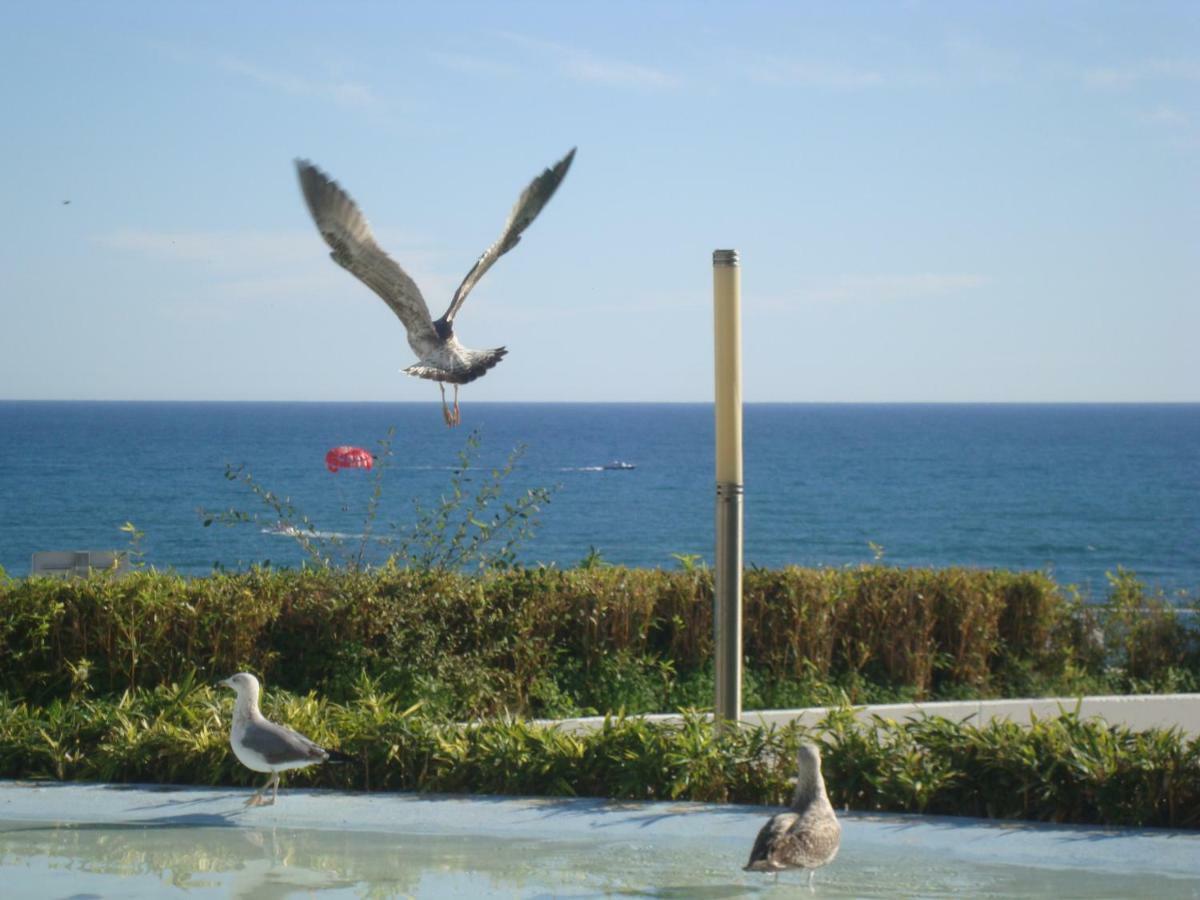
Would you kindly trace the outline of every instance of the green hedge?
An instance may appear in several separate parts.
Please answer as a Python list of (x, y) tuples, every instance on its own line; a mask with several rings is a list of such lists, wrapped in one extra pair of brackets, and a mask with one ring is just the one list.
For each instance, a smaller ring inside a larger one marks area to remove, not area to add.
[[(40, 703), (70, 694), (104, 697), (198, 676), (215, 681), (243, 668), (257, 672), (270, 686), (347, 698), (363, 673), (406, 700), (459, 717), (502, 713), (543, 716), (614, 711), (638, 712), (707, 705), (711, 696), (712, 574), (704, 569), (672, 571), (597, 567), (566, 570), (542, 567), (475, 576), (387, 568), (364, 573), (340, 570), (254, 571), (190, 579), (152, 571), (71, 581), (37, 578), (0, 581), (0, 691)], [(1078, 693), (1088, 689), (1195, 689), (1200, 668), (1196, 636), (1161, 598), (1148, 598), (1129, 575), (1118, 576), (1108, 606), (1087, 609), (1043, 574), (959, 569), (929, 570), (865, 566), (855, 568), (750, 570), (744, 575), (747, 708), (940, 697)]]
[[(213, 679), (247, 668), (276, 686), (343, 697), (362, 671), (414, 700), (441, 691), (458, 714), (510, 711), (529, 715), (606, 707), (625, 696), (627, 706), (663, 708), (704, 701), (686, 692), (712, 665), (712, 575), (705, 569), (670, 571), (596, 567), (570, 570), (528, 569), (476, 576), (394, 569), (366, 573), (337, 570), (257, 571), (189, 579), (156, 571), (75, 581), (34, 578), (0, 583), (0, 688), (13, 695), (43, 700), (66, 695), (81, 681), (100, 696), (180, 680), (194, 670)], [(866, 566), (842, 569), (747, 570), (745, 577), (745, 648), (753, 683), (854, 682), (885, 686), (914, 696), (1003, 692), (1015, 678), (1058, 679), (1078, 660), (1078, 630), (1073, 601), (1043, 574), (958, 569), (924, 570)]]
[[(1068, 714), (1024, 727), (999, 722), (980, 728), (936, 718), (901, 724), (880, 720), (865, 728), (854, 724), (849, 712), (835, 712), (814, 729), (746, 727), (717, 732), (698, 714), (685, 714), (682, 725), (666, 725), (615, 717), (594, 733), (576, 735), (514, 719), (491, 719), (474, 726), (453, 725), (408, 707), (363, 679), (348, 704), (278, 692), (266, 695), (265, 713), (353, 756), (356, 762), (288, 773), (288, 783), (365, 790), (404, 790), (782, 804), (790, 797), (796, 748), (812, 738), (824, 745), (824, 774), (835, 806), (860, 811), (885, 810), (1082, 823), (1200, 828), (1200, 739), (1187, 739), (1176, 731), (1135, 732)], [(227, 744), (232, 698), (209, 687), (187, 684), (129, 693), (118, 699), (57, 701), (39, 709), (0, 696), (0, 777), (204, 784), (253, 784), (261, 778), (238, 765)]]

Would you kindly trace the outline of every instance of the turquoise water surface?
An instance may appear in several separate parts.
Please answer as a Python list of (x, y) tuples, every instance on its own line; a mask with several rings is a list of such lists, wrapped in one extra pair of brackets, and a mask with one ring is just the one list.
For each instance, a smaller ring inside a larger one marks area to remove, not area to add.
[[(0, 882), (5, 896), (22, 897), (509, 897), (736, 897), (809, 895), (805, 873), (788, 872), (778, 877), (741, 871), (758, 828), (775, 809), (690, 803), (622, 803), (596, 800), (370, 794), (284, 790), (276, 807), (245, 808), (246, 790), (48, 784), (42, 787), (0, 781)], [(1117, 897), (1200, 898), (1200, 834), (1174, 831), (1069, 827), (937, 817), (844, 814), (839, 857), (815, 875), (814, 897)]]

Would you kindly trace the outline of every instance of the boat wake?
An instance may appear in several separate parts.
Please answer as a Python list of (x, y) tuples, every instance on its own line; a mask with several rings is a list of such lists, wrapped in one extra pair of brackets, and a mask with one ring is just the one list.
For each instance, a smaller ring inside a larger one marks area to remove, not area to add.
[(619, 460), (614, 460), (603, 465), (576, 467), (563, 467), (558, 471), (571, 472), (596, 472), (616, 470), (621, 471), (632, 470), (637, 467), (633, 464)]
[(375, 537), (371, 535), (317, 530), (312, 530), (285, 525), (263, 527), (260, 533), (291, 537), (303, 537), (313, 539), (358, 540)]

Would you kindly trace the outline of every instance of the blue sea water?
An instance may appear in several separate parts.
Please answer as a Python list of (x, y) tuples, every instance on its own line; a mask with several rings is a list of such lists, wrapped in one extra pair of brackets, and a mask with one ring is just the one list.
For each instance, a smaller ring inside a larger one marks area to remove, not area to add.
[[(674, 568), (677, 553), (712, 558), (714, 507), (713, 413), (707, 404), (465, 404), (463, 429), (447, 430), (436, 405), (426, 404), (0, 401), (0, 563), (10, 575), (23, 576), (36, 550), (127, 549), (126, 520), (142, 531), (146, 563), (192, 575), (269, 560), (274, 565), (298, 565), (303, 557), (293, 540), (252, 525), (203, 527), (199, 507), (271, 513), (243, 486), (224, 478), (226, 464), (243, 464), (263, 486), (291, 498), (323, 531), (359, 534), (374, 475), (359, 471), (327, 472), (323, 454), (334, 445), (355, 444), (375, 450), (391, 426), (396, 429), (377, 522), (410, 523), (414, 496), (428, 503), (446, 490), (469, 431), (479, 429), (481, 467), (501, 465), (514, 445), (527, 447), (509, 484), (509, 499), (528, 486), (559, 486), (523, 556), (526, 561), (574, 565), (594, 548), (608, 563)], [(904, 566), (951, 565), (1044, 570), (1098, 598), (1106, 593), (1105, 573), (1123, 565), (1152, 586), (1195, 593), (1200, 586), (1200, 405), (889, 405), (751, 404), (745, 408), (745, 557), (748, 565), (838, 566), (870, 561), (880, 546), (886, 562)], [(637, 466), (624, 472), (599, 468), (615, 458)]]

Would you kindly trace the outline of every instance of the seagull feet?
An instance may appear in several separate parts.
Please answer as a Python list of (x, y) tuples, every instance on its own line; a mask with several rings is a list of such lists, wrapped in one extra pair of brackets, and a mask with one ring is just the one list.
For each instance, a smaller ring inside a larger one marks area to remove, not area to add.
[(444, 421), (447, 427), (451, 428), (455, 427), (461, 423), (461, 415), (458, 403), (458, 385), (454, 384), (453, 408), (448, 407), (446, 402), (444, 382), (439, 381), (438, 384), (442, 400)]
[(274, 798), (269, 798), (263, 793), (254, 793), (246, 802), (245, 806), (250, 807), (265, 806), (274, 805)]

